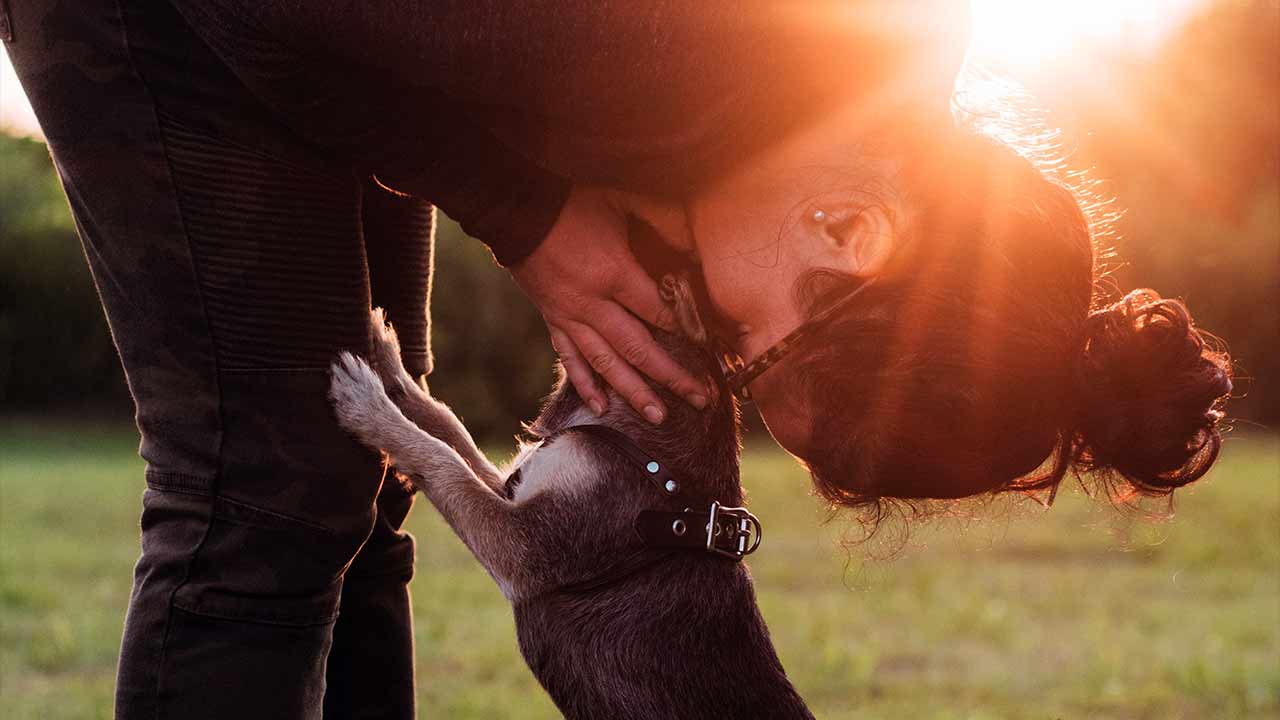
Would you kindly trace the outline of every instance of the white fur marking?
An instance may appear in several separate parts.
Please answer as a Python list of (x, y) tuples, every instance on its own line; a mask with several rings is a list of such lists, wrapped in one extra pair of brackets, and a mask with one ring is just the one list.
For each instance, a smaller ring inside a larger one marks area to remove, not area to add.
[(522, 475), (520, 484), (515, 488), (513, 501), (518, 504), (540, 493), (550, 490), (572, 493), (580, 491), (597, 478), (597, 473), (591, 472), (594, 466), (585, 456), (578, 438), (566, 435), (547, 445), (540, 447), (521, 462), (519, 466)]

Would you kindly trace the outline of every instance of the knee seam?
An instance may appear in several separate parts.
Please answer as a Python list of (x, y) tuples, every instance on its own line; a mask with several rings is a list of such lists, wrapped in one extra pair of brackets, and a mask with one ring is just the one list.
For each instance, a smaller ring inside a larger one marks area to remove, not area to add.
[(189, 474), (159, 471), (147, 467), (145, 471), (145, 480), (148, 487), (163, 492), (173, 492), (191, 495), (209, 496), (213, 494), (214, 479)]
[(338, 615), (336, 611), (318, 618), (310, 619), (294, 619), (281, 615), (273, 617), (263, 617), (259, 612), (252, 616), (243, 615), (227, 611), (213, 610), (185, 602), (180, 598), (175, 597), (171, 604), (173, 609), (195, 616), (230, 622), (282, 627), (310, 627), (330, 625), (336, 621)]

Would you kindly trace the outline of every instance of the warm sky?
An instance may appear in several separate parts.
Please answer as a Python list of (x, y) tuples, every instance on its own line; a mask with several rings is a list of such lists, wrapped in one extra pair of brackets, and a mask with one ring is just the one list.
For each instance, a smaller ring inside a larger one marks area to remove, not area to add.
[(24, 134), (39, 134), (38, 126), (15, 75), (7, 54), (0, 52), (0, 128)]

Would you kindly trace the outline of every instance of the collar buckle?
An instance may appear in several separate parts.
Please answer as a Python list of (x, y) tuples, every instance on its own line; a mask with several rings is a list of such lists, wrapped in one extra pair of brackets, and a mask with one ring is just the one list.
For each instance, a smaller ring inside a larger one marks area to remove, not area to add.
[(717, 501), (713, 501), (710, 507), (706, 529), (706, 550), (738, 561), (755, 551), (759, 546), (762, 539), (762, 528), (758, 519), (744, 507), (724, 507)]

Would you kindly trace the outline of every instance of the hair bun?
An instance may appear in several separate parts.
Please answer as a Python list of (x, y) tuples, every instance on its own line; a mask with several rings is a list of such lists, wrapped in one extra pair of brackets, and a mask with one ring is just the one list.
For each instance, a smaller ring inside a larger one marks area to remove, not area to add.
[(1223, 416), (1221, 408), (1232, 388), (1230, 361), (1226, 354), (1210, 347), (1205, 337), (1193, 324), (1187, 307), (1178, 300), (1164, 299), (1150, 289), (1133, 290), (1121, 300), (1090, 315), (1088, 335), (1080, 367), (1080, 416), (1076, 464), (1084, 470), (1118, 473), (1143, 495), (1164, 495), (1201, 477), (1214, 462), (1222, 443), (1218, 425)]

